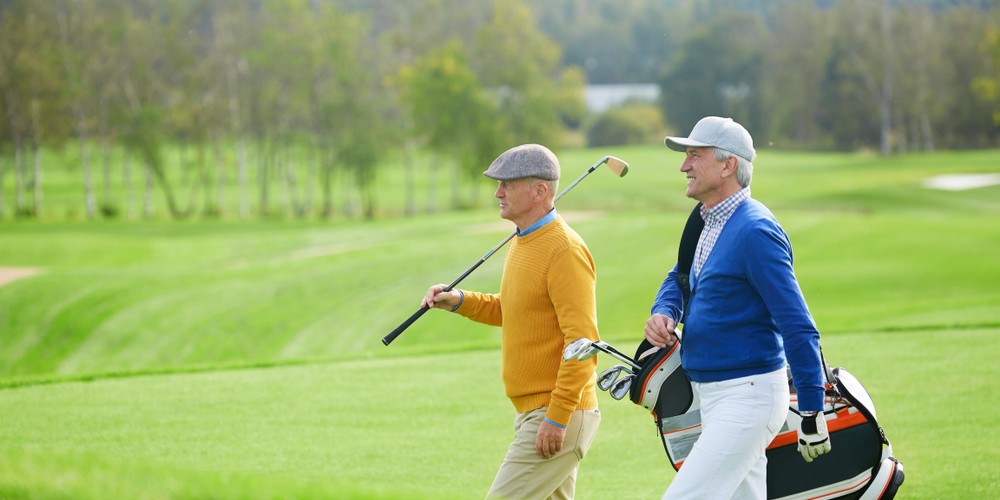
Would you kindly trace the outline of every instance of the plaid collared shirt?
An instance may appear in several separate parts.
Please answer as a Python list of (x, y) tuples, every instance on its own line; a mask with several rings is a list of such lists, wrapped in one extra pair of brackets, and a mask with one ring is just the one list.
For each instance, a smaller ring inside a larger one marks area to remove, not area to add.
[(694, 257), (693, 276), (697, 277), (711, 252), (725, 224), (739, 205), (744, 201), (750, 198), (750, 187), (745, 187), (716, 206), (708, 210), (703, 206), (701, 210), (701, 215), (705, 222), (704, 228), (701, 233)]

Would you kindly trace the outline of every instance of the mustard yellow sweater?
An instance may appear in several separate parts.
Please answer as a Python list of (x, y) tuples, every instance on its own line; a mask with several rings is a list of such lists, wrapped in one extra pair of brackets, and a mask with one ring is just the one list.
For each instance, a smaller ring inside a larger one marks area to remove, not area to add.
[(595, 290), (596, 271), (592, 256), (581, 237), (562, 220), (558, 218), (523, 237), (517, 236), (511, 242), (506, 256), (499, 294), (486, 294), (462, 290), (465, 300), (455, 312), (478, 322), (502, 327), (502, 376), (506, 393), (519, 413), (547, 406), (546, 418), (566, 426), (574, 410), (596, 408), (595, 377), (596, 357), (585, 361), (562, 362), (562, 352), (566, 344), (577, 338), (598, 339)]

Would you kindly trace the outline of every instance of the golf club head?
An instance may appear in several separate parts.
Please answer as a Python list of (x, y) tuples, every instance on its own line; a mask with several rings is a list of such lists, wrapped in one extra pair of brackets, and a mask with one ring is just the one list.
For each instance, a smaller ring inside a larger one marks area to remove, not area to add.
[(591, 340), (584, 338), (580, 338), (571, 342), (564, 348), (563, 359), (565, 361), (569, 361), (573, 359), (578, 359), (579, 355), (589, 348), (592, 348), (593, 343)]
[(612, 156), (607, 156), (606, 163), (611, 170), (619, 177), (624, 177), (628, 173), (629, 167), (628, 163), (616, 157)]
[(628, 393), (635, 375), (630, 373), (615, 382), (609, 389), (609, 393), (614, 400), (621, 400)]
[(588, 347), (580, 352), (576, 357), (577, 360), (582, 361), (589, 359), (596, 355), (600, 350), (598, 346), (592, 343)]
[(623, 365), (616, 365), (602, 372), (597, 379), (597, 384), (598, 388), (604, 391), (608, 391), (622, 372), (628, 371), (628, 368)]

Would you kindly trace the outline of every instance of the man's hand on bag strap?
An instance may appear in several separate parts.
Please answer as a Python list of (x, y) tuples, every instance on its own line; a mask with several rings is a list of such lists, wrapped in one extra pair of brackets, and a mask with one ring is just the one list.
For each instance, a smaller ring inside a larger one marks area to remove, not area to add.
[(817, 457), (830, 451), (832, 448), (825, 418), (822, 412), (801, 412), (801, 419), (798, 431), (798, 450), (802, 455), (806, 462), (811, 462)]

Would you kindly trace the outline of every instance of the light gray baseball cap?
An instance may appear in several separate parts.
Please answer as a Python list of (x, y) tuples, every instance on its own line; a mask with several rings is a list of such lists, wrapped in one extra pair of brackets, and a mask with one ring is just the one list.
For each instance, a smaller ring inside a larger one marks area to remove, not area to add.
[(666, 146), (674, 151), (685, 152), (687, 147), (714, 147), (728, 151), (752, 163), (756, 155), (751, 135), (744, 127), (730, 118), (725, 118), (713, 116), (709, 116), (698, 121), (687, 138), (667, 136), (664, 140)]
[(531, 177), (552, 181), (560, 178), (560, 167), (558, 159), (552, 151), (545, 147), (537, 144), (524, 144), (510, 149), (498, 156), (484, 173), (484, 175), (496, 180), (510, 180)]

